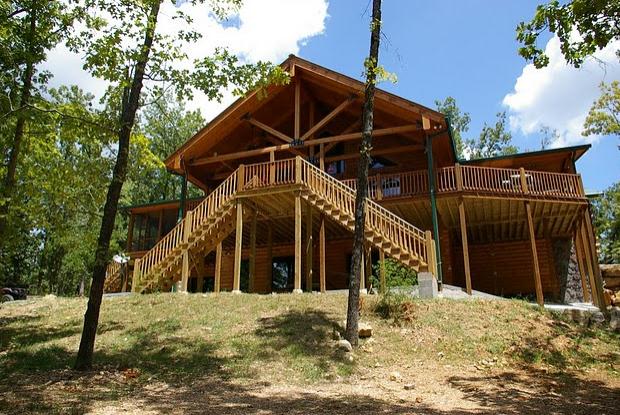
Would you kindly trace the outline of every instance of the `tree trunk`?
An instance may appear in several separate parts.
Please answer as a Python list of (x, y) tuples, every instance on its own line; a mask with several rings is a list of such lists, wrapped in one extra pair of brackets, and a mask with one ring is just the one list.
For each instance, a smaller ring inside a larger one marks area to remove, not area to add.
[(22, 79), (22, 88), (20, 100), (18, 106), (17, 119), (13, 138), (13, 142), (9, 153), (9, 157), (6, 174), (3, 181), (3, 187), (0, 193), (0, 246), (6, 238), (6, 234), (7, 224), (10, 206), (15, 187), (17, 166), (20, 155), (23, 140), (26, 121), (26, 116), (23, 108), (29, 103), (32, 92), (32, 84), (34, 73), (34, 44), (37, 27), (37, 6), (34, 2), (30, 12), (30, 24), (28, 36), (28, 47), (29, 51), (26, 60), (26, 65)]
[(161, 1), (155, 1), (152, 5), (149, 13), (141, 55), (135, 63), (135, 70), (127, 99), (122, 101), (121, 124), (118, 136), (119, 143), (117, 157), (111, 182), (108, 189), (98, 241), (88, 304), (84, 319), (84, 323), (80, 345), (75, 365), (75, 370), (89, 370), (92, 366), (94, 346), (103, 292), (110, 239), (112, 234), (118, 206), (118, 202), (126, 174), (129, 152), (130, 137), (139, 105), (139, 100), (146, 68), (153, 41)]
[(376, 86), (376, 69), (378, 65), (378, 61), (381, 27), (381, 0), (373, 0), (370, 50), (369, 57), (366, 62), (366, 75), (365, 98), (363, 109), (363, 125), (358, 172), (358, 180), (356, 196), (355, 224), (354, 237), (350, 276), (346, 331), (345, 338), (354, 346), (358, 344), (359, 301), (360, 291), (360, 280), (365, 237), (365, 213), (367, 192), (368, 172), (372, 141), (374, 98)]

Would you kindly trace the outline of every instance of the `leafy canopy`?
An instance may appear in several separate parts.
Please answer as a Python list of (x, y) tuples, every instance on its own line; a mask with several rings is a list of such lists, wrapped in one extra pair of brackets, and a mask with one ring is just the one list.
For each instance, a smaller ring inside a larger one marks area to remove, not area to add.
[(620, 81), (614, 81), (609, 84), (602, 83), (600, 86), (601, 91), (601, 95), (591, 108), (584, 124), (584, 130), (581, 134), (585, 136), (596, 135), (614, 135), (620, 137)]
[(517, 27), (517, 39), (522, 45), (518, 51), (521, 56), (534, 63), (535, 67), (540, 68), (547, 66), (549, 62), (549, 58), (546, 54), (537, 44), (539, 37), (547, 31), (555, 34), (559, 38), (561, 51), (567, 62), (577, 67), (581, 66), (585, 58), (604, 48), (612, 41), (620, 38), (620, 0), (574, 0), (562, 5), (558, 0), (553, 0), (546, 4), (539, 5), (533, 18), (530, 22), (521, 22)]

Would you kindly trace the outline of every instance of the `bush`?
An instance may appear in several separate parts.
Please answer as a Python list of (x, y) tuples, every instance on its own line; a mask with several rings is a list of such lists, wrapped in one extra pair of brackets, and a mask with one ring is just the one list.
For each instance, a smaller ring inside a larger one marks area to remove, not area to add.
[(392, 318), (395, 323), (408, 322), (412, 322), (416, 317), (416, 306), (411, 297), (408, 295), (400, 293), (396, 293), (388, 291), (386, 294), (382, 295), (375, 305), (374, 312), (383, 318), (387, 319)]
[[(417, 273), (394, 259), (388, 258), (383, 262), (385, 263), (386, 285), (386, 289), (397, 287), (412, 286), (417, 285)], [(380, 288), (380, 261), (379, 261), (373, 265), (372, 285), (375, 287)]]

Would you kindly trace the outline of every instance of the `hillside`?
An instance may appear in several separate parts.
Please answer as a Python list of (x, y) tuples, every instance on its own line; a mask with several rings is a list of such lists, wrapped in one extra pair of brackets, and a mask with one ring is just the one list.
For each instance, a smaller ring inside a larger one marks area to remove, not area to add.
[(620, 394), (620, 337), (606, 330), (580, 327), (519, 301), (416, 301), (407, 305), (399, 319), (384, 318), (375, 313), (377, 298), (365, 296), (362, 320), (371, 323), (375, 334), (351, 355), (336, 350), (333, 335), (345, 317), (346, 297), (341, 294), (315, 295), (191, 295), (159, 294), (104, 299), (96, 353), (97, 371), (86, 375), (69, 370), (79, 341), (85, 300), (46, 297), (0, 306), (0, 413), (113, 413), (121, 410), (136, 413), (245, 413), (266, 414), (323, 412), (340, 413), (487, 413), (560, 413), (618, 413), (617, 401)]

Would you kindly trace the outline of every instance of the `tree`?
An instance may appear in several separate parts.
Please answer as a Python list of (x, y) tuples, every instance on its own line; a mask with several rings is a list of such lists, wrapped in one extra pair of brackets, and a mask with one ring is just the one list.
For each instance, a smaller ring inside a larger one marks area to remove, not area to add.
[[(110, 244), (122, 188), (126, 178), (131, 138), (138, 111), (143, 104), (161, 99), (166, 89), (174, 91), (179, 98), (191, 96), (193, 87), (199, 88), (211, 99), (221, 100), (222, 95), (221, 88), (235, 87), (235, 93), (240, 94), (253, 87), (259, 88), (271, 82), (285, 82), (286, 78), (281, 69), (266, 63), (240, 65), (237, 57), (220, 48), (212, 55), (193, 62), (192, 69), (179, 69), (174, 63), (187, 60), (186, 50), (201, 36), (196, 31), (182, 29), (174, 36), (160, 34), (157, 30), (162, 0), (144, 0), (137, 2), (128, 2), (124, 0), (86, 0), (85, 5), (87, 11), (86, 28), (70, 45), (74, 50), (85, 52), (85, 67), (94, 75), (111, 83), (106, 96), (108, 105), (117, 116), (115, 126), (118, 146), (115, 163), (107, 192), (95, 254), (91, 286), (75, 368), (79, 370), (86, 370), (91, 368)], [(223, 19), (231, 7), (238, 7), (241, 0), (210, 1), (214, 15)], [(177, 8), (175, 18), (182, 23), (179, 27), (191, 27), (192, 19)], [(195, 5), (205, 0), (192, 0)], [(108, 20), (102, 19), (101, 15), (109, 16)], [(145, 89), (145, 81), (150, 82)]]
[(559, 38), (561, 51), (567, 62), (577, 67), (581, 66), (584, 60), (599, 50), (607, 46), (611, 41), (620, 39), (620, 3), (616, 0), (574, 0), (562, 5), (558, 0), (554, 0), (544, 5), (539, 5), (533, 18), (529, 23), (521, 22), (517, 27), (517, 39), (522, 45), (517, 52), (528, 61), (533, 61), (535, 67), (540, 68), (547, 66), (549, 62), (549, 58), (542, 49), (537, 46), (537, 42), (540, 35), (547, 31), (555, 34)]
[[(176, 99), (173, 95), (168, 93), (162, 98), (144, 109), (142, 119), (140, 123), (140, 131), (148, 142), (148, 148), (154, 157), (154, 162), (147, 164), (142, 163), (130, 173), (130, 195), (132, 204), (147, 203), (156, 201), (177, 199), (180, 195), (181, 183), (178, 177), (169, 173), (164, 166), (163, 161), (201, 128), (206, 124), (199, 110), (187, 111), (182, 101)], [(188, 182), (188, 197), (198, 197), (203, 192)]]
[(543, 125), (539, 130), (540, 136), (541, 134), (540, 148), (542, 151), (546, 149), (560, 138), (560, 135), (557, 130), (545, 125)]
[(350, 275), (346, 330), (345, 331), (345, 338), (354, 346), (358, 344), (359, 303), (361, 271), (365, 240), (365, 214), (367, 193), (368, 171), (371, 158), (370, 154), (372, 143), (372, 138), (374, 107), (374, 97), (376, 88), (377, 74), (383, 72), (378, 64), (381, 29), (381, 0), (373, 0), (371, 23), (371, 33), (369, 57), (365, 61), (366, 80), (365, 85), (365, 98), (363, 108), (362, 121), (363, 127), (360, 148), (360, 155), (355, 206), (355, 221), (354, 236)]
[(594, 199), (592, 203), (593, 209), (594, 226), (598, 233), (599, 249), (599, 258), (602, 263), (620, 263), (620, 182), (617, 182), (608, 188), (601, 197)]
[(32, 103), (38, 99), (41, 86), (45, 85), (50, 76), (47, 72), (38, 72), (38, 66), (45, 60), (47, 51), (65, 39), (72, 24), (81, 9), (61, 1), (47, 0), (16, 0), (2, 3), (0, 22), (0, 72), (1, 90), (0, 105), (3, 122), (9, 125), (2, 128), (6, 131), (10, 129), (10, 139), (3, 140), (2, 157), (6, 162), (0, 187), (0, 245), (6, 240), (6, 232), (13, 196), (15, 191), (18, 166), (22, 153), (28, 121), (32, 114)]
[(508, 155), (517, 153), (517, 147), (511, 144), (512, 136), (506, 127), (506, 112), (497, 113), (497, 120), (494, 126), (490, 126), (485, 123), (481, 132), (478, 140), (467, 140), (465, 148), (471, 159), (491, 157), (502, 155)]
[(615, 135), (620, 138), (620, 81), (614, 81), (609, 84), (601, 83), (600, 87), (601, 91), (601, 95), (591, 108), (584, 124), (584, 130), (581, 134), (585, 136), (596, 135)]
[(453, 97), (449, 96), (442, 101), (436, 100), (434, 101), (438, 111), (448, 118), (452, 132), (452, 137), (454, 141), (458, 159), (463, 157), (464, 141), (463, 133), (466, 133), (469, 129), (469, 125), (471, 121), (470, 114), (466, 112), (461, 113), (456, 101)]

